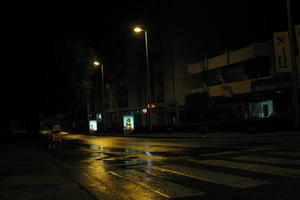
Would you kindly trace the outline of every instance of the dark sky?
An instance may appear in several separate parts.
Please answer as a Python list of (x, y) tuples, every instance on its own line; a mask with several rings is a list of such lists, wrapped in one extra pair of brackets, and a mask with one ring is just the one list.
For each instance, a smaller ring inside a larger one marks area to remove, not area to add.
[[(95, 48), (100, 54), (104, 51), (103, 44), (115, 30), (119, 30), (121, 26), (129, 25), (132, 21), (143, 21), (146, 7), (146, 3), (156, 2), (152, 0), (145, 1), (129, 0), (127, 1), (70, 1), (67, 3), (63, 3), (56, 1), (42, 1), (39, 3), (17, 2), (3, 5), (1, 15), (2, 47), (4, 50), (2, 62), (2, 70), (1, 91), (6, 94), (4, 98), (8, 107), (16, 107), (10, 105), (18, 105), (14, 110), (18, 110), (26, 105), (35, 105), (38, 101), (40, 95), (39, 91), (43, 90), (41, 82), (46, 68), (49, 67), (54, 68), (57, 66), (49, 66), (49, 62), (51, 51), (50, 47), (58, 40), (62, 40), (72, 35), (78, 34), (85, 38), (89, 44)], [(285, 0), (272, 1), (270, 0), (252, 0), (232, 1), (210, 0), (206, 2), (186, 0), (188, 1), (181, 1), (188, 7), (189, 3), (199, 2), (199, 10), (201, 10), (201, 16), (207, 16), (206, 21), (200, 28), (206, 29), (205, 37), (208, 37), (213, 31), (223, 31), (225, 39), (222, 46), (212, 46), (210, 51), (217, 51), (237, 46), (242, 42), (264, 38), (271, 39), (271, 32), (276, 31), (283, 31), (287, 30), (286, 19), (286, 8)], [(299, 25), (299, 0), (291, 0), (293, 4), (294, 23)], [(181, 12), (189, 12), (188, 8)]]
[[(200, 19), (198, 28), (206, 30), (199, 37), (204, 37), (208, 40), (215, 40), (210, 37), (213, 32), (221, 32), (225, 39), (224, 46), (212, 47), (212, 52), (218, 48), (229, 48), (238, 46), (239, 41), (243, 44), (243, 40), (247, 41), (263, 39), (270, 37), (271, 33), (277, 31), (283, 31), (287, 29), (286, 18), (286, 0), (280, 0), (276, 1), (268, 0), (245, 0), (241, 1), (231, 0), (214, 0), (204, 1), (188, 0), (181, 3), (185, 4), (177, 11), (189, 15), (189, 12), (199, 12), (199, 17), (206, 19), (204, 21)], [(148, 0), (146, 1), (128, 0), (130, 1), (101, 1), (85, 2), (85, 1), (69, 4), (54, 3), (41, 6), (41, 15), (44, 20), (44, 24), (37, 24), (44, 26), (46, 37), (51, 40), (55, 38), (60, 38), (70, 34), (79, 33), (88, 40), (89, 43), (96, 48), (102, 45), (103, 41), (106, 41), (114, 31), (119, 30), (120, 26), (124, 26), (136, 21), (143, 21), (146, 9), (145, 5), (155, 1)], [(299, 13), (296, 8), (300, 6), (298, 0), (291, 0), (293, 5), (294, 23), (300, 23), (299, 18)], [(189, 6), (194, 7), (189, 10)], [(193, 29), (198, 29), (194, 25)], [(236, 39), (231, 39), (232, 36)]]

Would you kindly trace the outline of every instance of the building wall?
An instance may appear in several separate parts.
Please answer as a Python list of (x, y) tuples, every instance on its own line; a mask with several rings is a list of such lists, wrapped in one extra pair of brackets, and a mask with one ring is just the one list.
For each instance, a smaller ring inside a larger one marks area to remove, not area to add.
[[(246, 47), (232, 51), (225, 52), (224, 54), (207, 59), (207, 70), (203, 70), (203, 64), (206, 63), (206, 59), (197, 63), (188, 65), (188, 70), (190, 74), (197, 74), (202, 72), (214, 70), (219, 68), (225, 69), (233, 64), (238, 64), (243, 65), (243, 62), (247, 62), (247, 61), (260, 56), (265, 56), (272, 57), (273, 52), (272, 51), (272, 43), (269, 41), (259, 43), (253, 43)], [(252, 80), (258, 80), (256, 79), (249, 79), (244, 76), (243, 80), (230, 83), (222, 83), (215, 85), (213, 85), (207, 88), (203, 87), (198, 88), (192, 87), (190, 89), (190, 93), (193, 94), (199, 92), (204, 92), (204, 91), (208, 92), (211, 97), (220, 96), (231, 96), (236, 94), (251, 93), (251, 84)], [(271, 66), (260, 66), (265, 68), (269, 68)]]
[(208, 63), (207, 70), (211, 70), (216, 68), (224, 66), (229, 64), (229, 58), (227, 53), (226, 52), (222, 55), (221, 55), (211, 58), (208, 59)]
[[(185, 4), (181, 2), (167, 0), (159, 2), (153, 6), (159, 6), (159, 12), (149, 13), (149, 24), (147, 24), (149, 40), (149, 55), (151, 71), (151, 88), (152, 100), (158, 105), (167, 109), (168, 105), (185, 105), (186, 96), (192, 93), (205, 91), (209, 91), (211, 96), (229, 96), (234, 94), (251, 93), (251, 78), (232, 83), (225, 83), (208, 87), (205, 86), (196, 88), (190, 80), (192, 75), (198, 74), (210, 70), (214, 70), (222, 68), (247, 61), (260, 56), (272, 56), (272, 42), (254, 43), (248, 46), (235, 50), (228, 51), (223, 49), (224, 45), (222, 30), (217, 25), (222, 25), (222, 19), (218, 18), (213, 18), (214, 13), (208, 13), (212, 19), (208, 22), (206, 13), (200, 5), (196, 1)], [(145, 57), (145, 48), (143, 35), (135, 36), (131, 33), (126, 35), (123, 41), (125, 56), (122, 60), (126, 71), (117, 76), (127, 78), (124, 80), (118, 79), (111, 82), (115, 98), (120, 98), (120, 85), (125, 85), (127, 92), (128, 104), (123, 106), (119, 105), (113, 105), (111, 111), (127, 111), (144, 107), (147, 103), (147, 88), (146, 81), (147, 79)], [(159, 87), (158, 75), (162, 76), (162, 83)], [(218, 6), (210, 5), (215, 8), (215, 12), (220, 11)], [(202, 24), (211, 31), (207, 31), (201, 28)], [(160, 95), (164, 96), (162, 98), (158, 97)]]

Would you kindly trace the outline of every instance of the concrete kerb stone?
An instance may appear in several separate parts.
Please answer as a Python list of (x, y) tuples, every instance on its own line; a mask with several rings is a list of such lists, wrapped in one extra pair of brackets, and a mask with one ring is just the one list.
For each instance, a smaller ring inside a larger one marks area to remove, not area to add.
[(175, 139), (185, 138), (188, 139), (230, 139), (247, 138), (264, 137), (285, 136), (300, 136), (300, 132), (294, 131), (296, 132), (289, 131), (285, 131), (287, 132), (258, 132), (254, 134), (250, 134), (243, 132), (239, 132), (228, 133), (224, 132), (216, 133), (211, 133), (203, 134), (192, 132), (194, 133), (175, 132), (171, 134), (165, 133), (156, 133), (158, 132), (152, 133), (137, 133), (130, 135), (126, 135), (119, 133), (88, 133), (90, 132), (72, 133), (75, 134), (81, 134), (93, 136), (97, 136), (102, 137), (100, 136), (113, 137), (119, 137), (140, 138), (163, 138), (168, 139), (166, 138)]
[(171, 138), (178, 139), (182, 138), (199, 139), (222, 139), (222, 138), (226, 139), (245, 138), (265, 137), (284, 136), (300, 136), (300, 132), (274, 132), (272, 133), (258, 133), (254, 134), (240, 133), (210, 133), (206, 134), (192, 133), (179, 133), (167, 134), (163, 133), (143, 134), (134, 134), (130, 135), (118, 134), (111, 134), (107, 133), (99, 134), (95, 134), (94, 136), (122, 137), (143, 138)]

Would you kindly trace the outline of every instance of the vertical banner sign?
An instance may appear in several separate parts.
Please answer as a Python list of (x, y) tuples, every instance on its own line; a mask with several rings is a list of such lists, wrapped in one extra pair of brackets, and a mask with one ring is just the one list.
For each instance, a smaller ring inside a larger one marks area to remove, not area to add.
[(295, 33), (297, 42), (298, 56), (300, 56), (300, 23), (299, 25), (295, 25)]
[(291, 70), (291, 58), (289, 41), (288, 32), (275, 32), (277, 33), (273, 33), (273, 38), (275, 54), (276, 64), (276, 71), (279, 72), (290, 72)]

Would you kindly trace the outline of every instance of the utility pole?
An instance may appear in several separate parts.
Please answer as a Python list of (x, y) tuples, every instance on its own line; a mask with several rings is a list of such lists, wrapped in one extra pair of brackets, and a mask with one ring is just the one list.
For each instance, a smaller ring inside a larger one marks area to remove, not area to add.
[(102, 62), (101, 67), (101, 78), (102, 84), (101, 82), (102, 88), (102, 120), (101, 118), (103, 125), (103, 132), (107, 131), (106, 130), (105, 115), (105, 113), (104, 108), (105, 110), (104, 97), (105, 99), (104, 94), (105, 87), (104, 84), (104, 66)]
[(293, 121), (294, 129), (298, 130), (299, 128), (299, 117), (298, 98), (298, 75), (296, 63), (295, 52), (295, 45), (294, 30), (292, 21), (291, 8), (290, 0), (287, 0), (287, 6), (288, 26), (288, 32), (290, 45), (291, 61), (291, 72), (292, 88), (292, 92), (293, 112)]
[(152, 133), (153, 131), (152, 113), (152, 103), (151, 92), (150, 75), (150, 69), (149, 60), (148, 43), (148, 34), (146, 28), (144, 31), (145, 42), (146, 58), (147, 72), (147, 76), (148, 96), (149, 113), (150, 132)]

